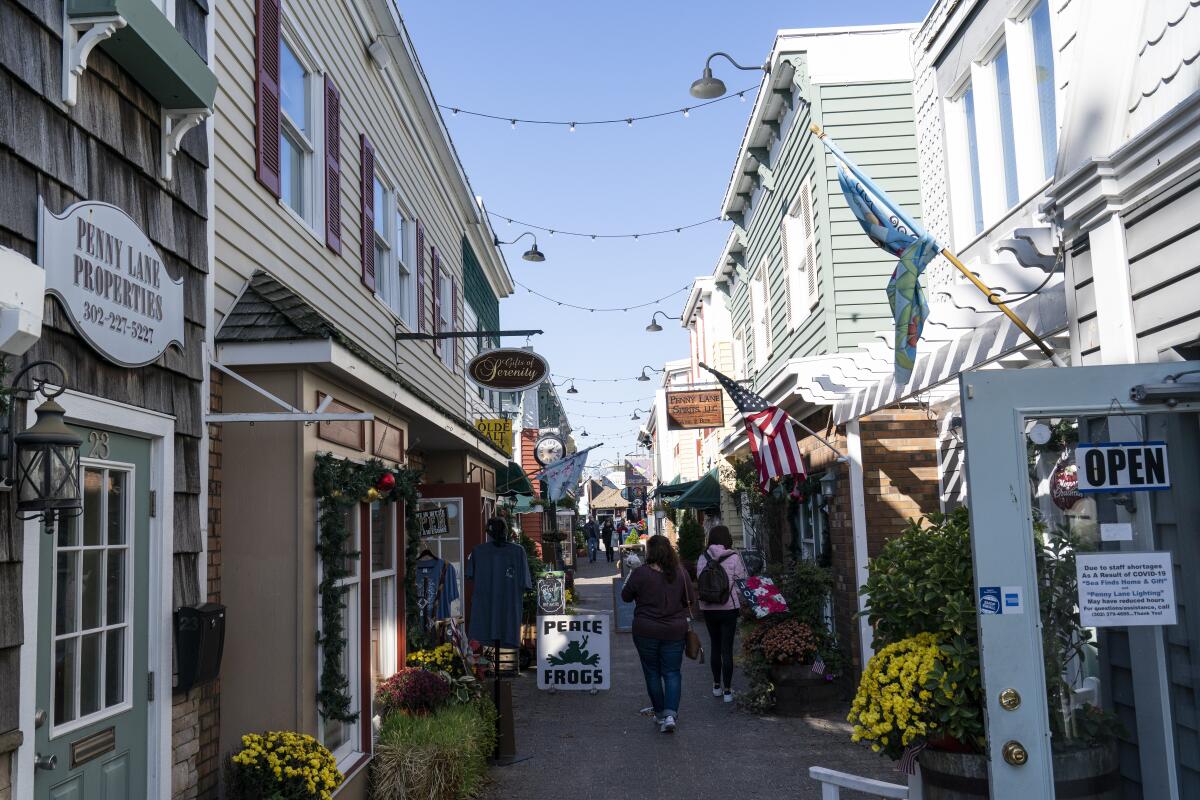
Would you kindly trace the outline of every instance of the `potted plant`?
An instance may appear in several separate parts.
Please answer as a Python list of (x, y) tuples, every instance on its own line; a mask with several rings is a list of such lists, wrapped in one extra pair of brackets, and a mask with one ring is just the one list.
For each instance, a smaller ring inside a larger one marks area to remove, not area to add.
[(227, 788), (229, 796), (235, 800), (257, 800), (262, 797), (283, 800), (328, 800), (344, 779), (330, 751), (310, 735), (287, 731), (270, 731), (262, 734), (248, 734), (241, 737), (242, 749), (230, 757), (227, 767)]
[(811, 562), (797, 561), (782, 569), (773, 570), (772, 578), (784, 600), (783, 610), (745, 624), (742, 631), (741, 664), (751, 686), (739, 698), (743, 707), (756, 713), (771, 711), (788, 716), (824, 711), (838, 704), (841, 687), (836, 683), (842, 667), (841, 651), (825, 623), (825, 608), (832, 582), (830, 571)]
[[(933, 514), (911, 521), (899, 537), (887, 542), (870, 565), (870, 576), (862, 591), (870, 597), (865, 613), (874, 628), (876, 654), (866, 667), (849, 716), (855, 740), (869, 742), (875, 751), (898, 760), (908, 748), (919, 748), (926, 800), (988, 796), (988, 769), (968, 512), (962, 507), (949, 514)], [(1076, 591), (1074, 554), (1079, 544), (1063, 526), (1047, 532), (1039, 524), (1034, 544), (1038, 568), (1039, 606), (1042, 622), (1056, 785), (1087, 783), (1089, 790), (1071, 797), (1109, 800), (1120, 796), (1115, 744), (1122, 727), (1115, 716), (1095, 706), (1072, 707), (1070, 686), (1064, 681), (1069, 667), (1089, 647), (1090, 632), (1081, 627), (1075, 604)]]

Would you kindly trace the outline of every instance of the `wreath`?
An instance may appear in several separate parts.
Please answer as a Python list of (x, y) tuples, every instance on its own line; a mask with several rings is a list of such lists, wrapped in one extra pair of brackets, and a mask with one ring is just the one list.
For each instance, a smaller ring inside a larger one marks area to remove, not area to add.
[[(408, 469), (393, 469), (376, 459), (358, 463), (327, 453), (318, 453), (314, 473), (314, 487), (318, 502), (318, 531), (316, 548), (322, 569), (318, 591), (320, 599), (320, 628), (317, 633), (317, 642), (321, 650), (321, 669), (317, 698), (319, 714), (326, 719), (353, 723), (359, 714), (351, 710), (350, 683), (341, 666), (343, 654), (347, 645), (347, 636), (342, 620), (342, 612), (345, 607), (345, 590), (337, 583), (352, 574), (349, 565), (358, 552), (346, 552), (351, 530), (346, 525), (347, 511), (361, 503), (378, 501), (404, 503), (405, 530), (417, 530), (418, 486), (421, 472)], [(413, 578), (418, 548), (418, 537), (406, 537), (404, 583), (408, 629), (412, 629), (416, 619), (416, 587)]]

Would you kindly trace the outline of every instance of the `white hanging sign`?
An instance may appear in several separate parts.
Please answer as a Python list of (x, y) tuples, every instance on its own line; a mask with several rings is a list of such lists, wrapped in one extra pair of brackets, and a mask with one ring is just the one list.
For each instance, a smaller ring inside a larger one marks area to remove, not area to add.
[(60, 299), (78, 332), (107, 359), (126, 367), (139, 367), (156, 361), (171, 343), (183, 348), (184, 338), (183, 281), (171, 278), (156, 247), (134, 221), (119, 207), (87, 200), (73, 205), (57, 216), (40, 202), (39, 261), (46, 273), (46, 291)]
[(1076, 446), (1075, 461), (1078, 471), (1078, 491), (1084, 493), (1118, 492), (1168, 489), (1170, 484), (1166, 442), (1161, 441), (1147, 442), (1080, 443)]
[(547, 615), (537, 617), (538, 631), (537, 646), (538, 658), (537, 667), (538, 685), (539, 689), (575, 691), (608, 690), (611, 686), (611, 665), (610, 632), (612, 617), (609, 613), (589, 615)]
[(1171, 552), (1100, 552), (1076, 554), (1080, 620), (1083, 627), (1174, 625), (1177, 621)]

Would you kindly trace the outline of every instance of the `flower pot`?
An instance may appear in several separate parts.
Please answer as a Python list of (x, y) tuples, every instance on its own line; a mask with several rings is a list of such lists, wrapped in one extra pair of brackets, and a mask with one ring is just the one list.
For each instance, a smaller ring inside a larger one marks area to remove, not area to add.
[(820, 713), (840, 708), (842, 704), (839, 695), (839, 688), (836, 681), (828, 680), (825, 675), (813, 673), (811, 663), (803, 664), (776, 664), (770, 668), (770, 677), (775, 689), (775, 702), (774, 713), (783, 716), (802, 716), (807, 714)]
[[(1119, 800), (1121, 794), (1118, 757), (1115, 742), (1061, 752), (1053, 754), (1053, 765), (1055, 780), (1055, 800)], [(925, 800), (971, 800), (990, 797), (988, 786), (988, 759), (985, 755), (944, 751), (930, 748), (920, 752), (919, 759)]]

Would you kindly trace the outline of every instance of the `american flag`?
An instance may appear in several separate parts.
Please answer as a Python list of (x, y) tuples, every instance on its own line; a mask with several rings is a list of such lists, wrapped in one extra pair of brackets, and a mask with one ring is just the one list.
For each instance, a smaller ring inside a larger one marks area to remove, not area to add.
[(814, 674), (823, 675), (826, 671), (826, 665), (822, 658), (818, 655), (812, 663), (811, 670)]
[(921, 741), (908, 746), (897, 763), (897, 770), (902, 773), (909, 775), (915, 774), (919, 754), (927, 747), (926, 741)]
[(747, 430), (751, 450), (757, 469), (761, 491), (765, 494), (771, 480), (790, 475), (806, 475), (796, 436), (788, 414), (780, 408), (770, 405), (760, 396), (746, 389), (725, 375), (701, 363), (702, 367), (714, 375), (728, 393), (742, 416)]

